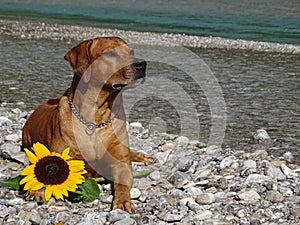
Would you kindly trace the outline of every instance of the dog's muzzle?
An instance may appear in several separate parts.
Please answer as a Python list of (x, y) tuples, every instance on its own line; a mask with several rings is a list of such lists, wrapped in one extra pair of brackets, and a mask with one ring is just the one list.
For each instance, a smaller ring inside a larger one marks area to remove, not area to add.
[(120, 90), (126, 87), (127, 88), (133, 88), (139, 85), (140, 84), (144, 83), (146, 74), (145, 71), (146, 71), (147, 63), (145, 60), (140, 59), (136, 59), (132, 64), (132, 69), (130, 79), (126, 82), (117, 82), (112, 84), (112, 88), (116, 90)]

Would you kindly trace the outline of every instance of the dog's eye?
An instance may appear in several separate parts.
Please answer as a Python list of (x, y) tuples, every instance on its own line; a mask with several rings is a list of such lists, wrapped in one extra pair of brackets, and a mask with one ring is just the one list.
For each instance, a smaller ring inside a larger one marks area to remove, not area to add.
[(108, 51), (103, 54), (104, 55), (108, 57), (113, 57), (117, 56), (117, 53), (113, 51)]

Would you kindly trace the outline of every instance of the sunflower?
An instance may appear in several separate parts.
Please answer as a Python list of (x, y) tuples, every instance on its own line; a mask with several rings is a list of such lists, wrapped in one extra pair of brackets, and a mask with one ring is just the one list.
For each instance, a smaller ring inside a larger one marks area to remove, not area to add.
[(87, 173), (84, 167), (84, 162), (80, 160), (70, 160), (71, 158), (69, 155), (70, 148), (66, 148), (62, 154), (54, 152), (50, 152), (42, 143), (36, 142), (32, 148), (33, 152), (25, 148), (26, 157), (27, 156), (31, 164), (24, 169), (19, 175), (25, 176), (20, 182), (21, 185), (24, 184), (24, 190), (33, 190), (31, 191), (39, 190), (45, 187), (45, 200), (47, 201), (51, 198), (52, 194), (56, 199), (60, 199), (64, 200), (64, 196), (68, 197), (68, 191), (74, 192), (78, 188), (77, 184), (82, 184), (85, 180), (82, 174)]

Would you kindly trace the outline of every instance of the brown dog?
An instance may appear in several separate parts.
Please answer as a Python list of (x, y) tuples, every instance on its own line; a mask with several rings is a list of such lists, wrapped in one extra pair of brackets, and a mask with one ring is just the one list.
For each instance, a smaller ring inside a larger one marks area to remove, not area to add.
[(87, 40), (82, 42), (67, 53), (64, 57), (70, 64), (74, 72), (73, 80), (70, 88), (61, 98), (51, 99), (44, 103), (35, 110), (27, 121), (23, 129), (22, 147), (30, 149), (35, 142), (40, 142), (53, 151), (61, 153), (67, 147), (71, 148), (70, 154), (73, 158), (85, 160), (88, 172), (87, 176), (94, 177), (100, 174), (107, 178), (112, 178), (114, 182), (114, 199), (112, 209), (119, 208), (131, 212), (135, 209), (130, 199), (130, 189), (132, 185), (132, 161), (145, 162), (152, 162), (151, 157), (147, 155), (130, 151), (129, 146), (122, 97), (122, 90), (135, 86), (145, 79), (146, 62), (135, 57), (132, 49), (122, 39), (115, 37), (106, 37)]

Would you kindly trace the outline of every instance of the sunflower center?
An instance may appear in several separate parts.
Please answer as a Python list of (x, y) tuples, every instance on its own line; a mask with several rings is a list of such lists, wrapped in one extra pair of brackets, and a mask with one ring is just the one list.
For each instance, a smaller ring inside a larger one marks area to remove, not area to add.
[(68, 177), (70, 172), (68, 164), (62, 158), (55, 156), (48, 156), (41, 159), (37, 162), (35, 167), (34, 172), (38, 181), (44, 184), (49, 185), (55, 185), (63, 183)]

